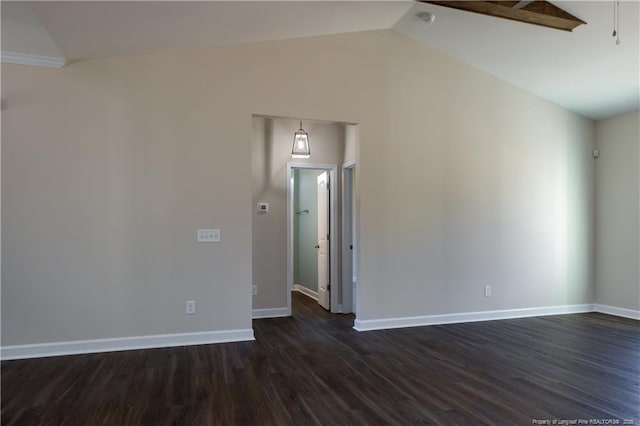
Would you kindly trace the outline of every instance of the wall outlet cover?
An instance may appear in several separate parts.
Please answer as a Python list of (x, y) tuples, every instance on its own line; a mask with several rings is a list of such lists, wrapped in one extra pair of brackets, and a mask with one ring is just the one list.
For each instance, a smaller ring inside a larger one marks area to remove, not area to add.
[(197, 229), (197, 242), (221, 242), (221, 233), (220, 229)]

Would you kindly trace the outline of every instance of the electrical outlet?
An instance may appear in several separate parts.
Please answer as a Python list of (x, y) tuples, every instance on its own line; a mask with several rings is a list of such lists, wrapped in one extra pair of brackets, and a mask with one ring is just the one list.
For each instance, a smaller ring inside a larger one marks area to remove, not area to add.
[(189, 300), (185, 301), (185, 313), (188, 314), (195, 314), (196, 312), (196, 302), (193, 300)]
[(489, 297), (492, 296), (492, 286), (490, 285), (485, 285), (484, 288), (484, 295), (485, 297)]
[(258, 294), (258, 286), (256, 285), (252, 285), (252, 295), (254, 296)]

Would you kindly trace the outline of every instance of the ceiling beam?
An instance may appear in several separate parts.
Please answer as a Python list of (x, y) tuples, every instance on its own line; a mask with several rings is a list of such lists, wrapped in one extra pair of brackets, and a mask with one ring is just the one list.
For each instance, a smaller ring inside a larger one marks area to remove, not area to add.
[(442, 1), (418, 0), (421, 2), (482, 14), (546, 27), (566, 31), (572, 31), (578, 26), (587, 23), (572, 15), (547, 1), (532, 1), (528, 2), (518, 1)]

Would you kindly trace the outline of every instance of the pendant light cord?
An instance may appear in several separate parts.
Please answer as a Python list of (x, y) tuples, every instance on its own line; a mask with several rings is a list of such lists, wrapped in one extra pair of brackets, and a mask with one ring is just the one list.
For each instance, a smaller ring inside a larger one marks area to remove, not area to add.
[(616, 0), (612, 0), (613, 12), (613, 28), (612, 37), (616, 37), (617, 34), (616, 29)]
[(612, 0), (613, 8), (613, 28), (612, 37), (616, 37), (616, 42), (615, 40), (616, 45), (620, 45), (620, 39), (619, 35), (620, 29), (619, 27), (620, 15), (619, 9), (620, 5), (620, 1), (618, 0)]
[(616, 25), (617, 35), (616, 44), (619, 45), (620, 43), (620, 17), (620, 0), (617, 0), (616, 15)]

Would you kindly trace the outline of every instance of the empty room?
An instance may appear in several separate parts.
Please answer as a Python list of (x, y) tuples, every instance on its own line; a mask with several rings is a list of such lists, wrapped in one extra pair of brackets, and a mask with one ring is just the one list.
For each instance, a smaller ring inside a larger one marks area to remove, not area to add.
[(640, 3), (636, 1), (43, 1), (1, 1), (1, 424), (8, 425), (183, 425), (640, 424)]

